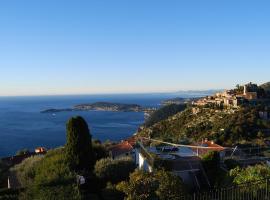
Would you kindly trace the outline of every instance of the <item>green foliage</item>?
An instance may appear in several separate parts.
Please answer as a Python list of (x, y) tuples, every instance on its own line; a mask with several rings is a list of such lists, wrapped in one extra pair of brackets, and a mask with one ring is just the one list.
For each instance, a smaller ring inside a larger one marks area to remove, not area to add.
[(32, 184), (35, 176), (36, 174), (36, 169), (35, 169), (37, 165), (43, 158), (43, 156), (34, 156), (27, 158), (21, 163), (17, 165), (15, 165), (12, 169), (11, 167), (11, 172), (15, 173), (19, 183), (22, 187), (26, 187)]
[(152, 173), (137, 170), (131, 174), (128, 182), (122, 182), (118, 184), (116, 188), (126, 194), (126, 200), (150, 200), (154, 199), (167, 200), (167, 199), (176, 200), (181, 199), (181, 196), (185, 193), (183, 184), (179, 177), (173, 175), (169, 172), (163, 171), (165, 170), (156, 171)]
[(176, 176), (171, 173), (167, 172), (163, 170), (160, 170), (155, 173), (156, 180), (157, 179), (159, 182), (159, 186), (156, 192), (157, 195), (160, 200), (166, 200), (170, 199), (175, 200), (181, 199), (181, 195), (183, 195), (185, 191), (184, 188), (183, 184), (180, 178)]
[(100, 142), (94, 141), (92, 143), (92, 147), (94, 159), (96, 161), (101, 159), (104, 158), (108, 157), (109, 154), (105, 146), (106, 145), (101, 144)]
[[(258, 130), (269, 129), (270, 125), (268, 121), (260, 119), (259, 112), (262, 109), (258, 106), (248, 106), (240, 108), (239, 110), (230, 110), (224, 109), (224, 110), (208, 108), (202, 108), (196, 107), (192, 108), (188, 108), (181, 112), (165, 120), (159, 122), (141, 131), (139, 134), (143, 136), (161, 139), (167, 141), (169, 139), (173, 142), (178, 143), (185, 138), (189, 138), (190, 142), (194, 141), (195, 142), (205, 138), (213, 140), (222, 145), (227, 146), (235, 145), (243, 141), (253, 142), (257, 137)], [(197, 109), (197, 113), (193, 111)]]
[(126, 194), (126, 200), (144, 200), (157, 199), (156, 190), (158, 190), (158, 186), (159, 184), (158, 180), (156, 180), (152, 174), (145, 172), (137, 170), (135, 172), (130, 175), (130, 179), (129, 182), (122, 182), (117, 185), (117, 189), (122, 192)]
[(202, 160), (207, 166), (211, 167), (215, 167), (215, 168), (219, 166), (220, 162), (220, 157), (219, 152), (215, 151), (211, 151), (206, 154), (202, 156)]
[(128, 178), (130, 173), (134, 171), (136, 166), (135, 165), (131, 158), (127, 157), (128, 158), (123, 158), (114, 160), (110, 158), (105, 158), (100, 160), (96, 162), (94, 170), (95, 175), (105, 183), (107, 183), (109, 181), (112, 183), (117, 183), (121, 181), (129, 179)]
[(233, 179), (233, 183), (237, 184), (241, 184), (249, 182), (254, 182), (262, 180), (270, 177), (270, 168), (266, 165), (258, 165), (254, 166), (250, 166), (246, 168), (243, 168), (237, 167), (234, 169), (230, 170), (230, 175)]
[(69, 169), (65, 159), (65, 155), (63, 149), (59, 149), (48, 152), (44, 158), (38, 157), (33, 157), (26, 160), (21, 164), (13, 169), (16, 173), (22, 186), (22, 187), (26, 188), (25, 192), (20, 194), (20, 199), (38, 199), (43, 200), (57, 199), (61, 200), (68, 199), (80, 199), (80, 195), (79, 190), (76, 184), (75, 174)]
[(67, 126), (67, 142), (65, 147), (66, 155), (67, 162), (70, 168), (76, 171), (88, 171), (92, 168), (94, 163), (94, 159), (92, 149), (92, 145), (90, 132), (88, 128), (88, 126), (84, 119), (81, 117), (73, 117), (68, 121)]
[(178, 104), (170, 104), (172, 105), (167, 105), (162, 107), (153, 113), (151, 115), (147, 120), (145, 124), (146, 127), (152, 126), (154, 124), (163, 120), (167, 119), (169, 117), (174, 115), (179, 112), (183, 111), (186, 107), (186, 105), (184, 104), (176, 105)]

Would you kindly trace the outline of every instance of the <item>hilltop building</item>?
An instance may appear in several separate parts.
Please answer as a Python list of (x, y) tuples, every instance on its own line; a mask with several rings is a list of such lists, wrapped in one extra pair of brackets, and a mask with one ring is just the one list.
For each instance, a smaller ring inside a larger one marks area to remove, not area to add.
[(218, 93), (212, 96), (208, 96), (197, 101), (193, 102), (193, 105), (202, 106), (207, 106), (205, 105), (212, 106), (216, 106), (230, 108), (237, 108), (241, 105), (245, 103), (252, 103), (256, 102), (259, 98), (258, 91), (259, 93), (259, 88), (257, 84), (249, 83), (242, 87), (243, 89), (244, 90), (239, 89), (231, 90), (225, 90), (224, 92)]

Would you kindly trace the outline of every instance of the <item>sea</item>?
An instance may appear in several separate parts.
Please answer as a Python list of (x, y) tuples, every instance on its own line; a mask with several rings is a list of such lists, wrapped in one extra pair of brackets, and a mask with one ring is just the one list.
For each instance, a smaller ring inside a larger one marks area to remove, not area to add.
[(81, 111), (59, 112), (54, 114), (50, 113), (41, 113), (42, 110), (54, 108), (58, 109), (65, 108), (70, 108), (78, 104), (100, 102), (98, 101), (117, 103), (138, 104), (147, 107), (160, 107), (163, 100), (178, 97), (192, 97), (197, 96), (192, 94), (169, 94), (141, 94), (97, 95), (83, 95), (61, 96), (46, 96), (24, 97), (0, 97), (0, 158), (14, 155), (18, 150), (25, 149), (32, 151), (37, 147), (41, 146), (49, 149), (64, 145), (66, 140), (66, 123), (68, 119), (74, 116), (82, 116), (88, 123), (92, 137), (99, 140), (104, 141), (108, 140), (115, 141), (120, 141), (129, 137), (135, 133), (139, 126), (143, 124), (145, 119), (144, 113), (138, 112), (121, 112), (99, 111)]

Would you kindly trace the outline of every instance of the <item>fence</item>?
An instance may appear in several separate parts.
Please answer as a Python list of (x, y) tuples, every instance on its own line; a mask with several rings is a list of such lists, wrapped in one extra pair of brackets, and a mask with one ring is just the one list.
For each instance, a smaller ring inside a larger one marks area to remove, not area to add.
[(269, 200), (270, 198), (270, 179), (267, 179), (255, 182), (247, 183), (240, 185), (224, 188), (216, 189), (206, 192), (195, 193), (192, 195), (183, 196), (180, 200)]

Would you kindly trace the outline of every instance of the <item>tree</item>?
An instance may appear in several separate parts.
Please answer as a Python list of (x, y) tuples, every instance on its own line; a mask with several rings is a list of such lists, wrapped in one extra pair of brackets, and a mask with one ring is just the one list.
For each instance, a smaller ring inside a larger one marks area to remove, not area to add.
[(68, 164), (70, 168), (76, 171), (88, 171), (93, 168), (94, 161), (92, 149), (92, 145), (90, 132), (87, 124), (83, 118), (78, 116), (79, 117), (74, 117), (69, 120), (67, 124), (67, 142), (65, 147), (66, 155), (66, 159)]
[(155, 171), (152, 173), (137, 170), (131, 174), (128, 182), (122, 182), (118, 184), (116, 188), (126, 194), (126, 200), (150, 200), (154, 199), (167, 200), (167, 199), (176, 200), (181, 199), (185, 191), (183, 184), (180, 178), (174, 175), (169, 172), (162, 170)]

